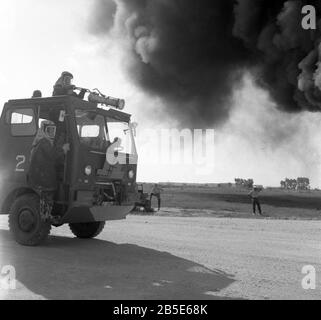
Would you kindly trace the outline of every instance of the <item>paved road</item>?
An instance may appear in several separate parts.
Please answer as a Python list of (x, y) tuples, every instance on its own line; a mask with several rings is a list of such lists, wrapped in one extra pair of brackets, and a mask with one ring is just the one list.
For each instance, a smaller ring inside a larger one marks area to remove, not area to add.
[[(228, 298), (255, 299), (321, 299), (321, 222), (313, 221), (282, 221), (246, 219), (148, 217), (130, 216), (127, 221), (111, 222), (98, 239), (89, 241), (74, 239), (67, 227), (54, 230), (46, 246), (35, 248), (21, 247), (11, 240), (6, 225), (6, 218), (0, 218), (0, 265), (15, 265), (18, 283), (15, 291), (0, 291), (1, 298), (10, 299), (180, 299), (205, 299)], [(313, 291), (303, 291), (301, 284), (303, 277), (301, 270), (304, 265), (313, 265), (317, 272), (317, 289)]]

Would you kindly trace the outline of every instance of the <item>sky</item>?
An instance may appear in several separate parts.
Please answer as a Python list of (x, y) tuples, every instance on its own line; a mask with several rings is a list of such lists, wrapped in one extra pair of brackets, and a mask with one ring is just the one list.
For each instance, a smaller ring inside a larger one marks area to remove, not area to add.
[[(230, 118), (225, 125), (215, 132), (213, 165), (213, 169), (200, 173), (203, 164), (172, 164), (168, 163), (156, 164), (148, 161), (150, 155), (158, 153), (158, 144), (146, 143), (147, 129), (161, 130), (177, 127), (177, 122), (162, 111), (162, 101), (148, 95), (130, 81), (123, 67), (124, 63), (123, 46), (114, 38), (98, 39), (88, 32), (88, 23), (92, 2), (87, 0), (0, 0), (0, 35), (2, 42), (0, 53), (0, 105), (9, 99), (30, 97), (35, 89), (40, 89), (46, 97), (51, 95), (53, 85), (63, 70), (73, 72), (75, 85), (90, 88), (99, 88), (108, 95), (126, 99), (126, 112), (133, 114), (133, 120), (138, 123), (137, 144), (140, 155), (139, 161), (138, 180), (149, 182), (182, 182), (205, 183), (233, 182), (235, 178), (254, 178), (255, 183), (267, 186), (278, 186), (281, 179), (305, 176), (311, 178), (313, 187), (321, 186), (320, 161), (320, 131), (321, 115), (305, 113), (297, 115), (280, 113), (270, 101), (268, 95), (260, 89), (256, 88), (250, 76), (246, 76), (242, 86), (234, 93), (233, 106)], [(281, 137), (281, 141), (276, 144), (270, 142)], [(176, 156), (178, 151), (172, 151)]]

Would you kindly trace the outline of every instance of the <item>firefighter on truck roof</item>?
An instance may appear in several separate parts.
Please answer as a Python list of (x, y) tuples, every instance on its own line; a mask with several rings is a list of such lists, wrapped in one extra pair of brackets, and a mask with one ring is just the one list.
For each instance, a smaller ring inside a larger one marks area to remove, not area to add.
[(66, 71), (62, 73), (60, 77), (57, 81), (54, 86), (53, 96), (71, 95), (77, 97), (81, 99), (84, 99), (86, 93), (86, 89), (82, 89), (78, 95), (74, 90), (76, 89), (76, 86), (72, 84), (73, 76), (70, 72)]

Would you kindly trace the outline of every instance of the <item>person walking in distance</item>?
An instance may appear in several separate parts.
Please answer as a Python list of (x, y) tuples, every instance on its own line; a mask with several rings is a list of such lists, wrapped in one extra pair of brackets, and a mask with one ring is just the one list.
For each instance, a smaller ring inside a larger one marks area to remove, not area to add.
[(250, 198), (251, 196), (253, 207), (253, 215), (256, 215), (256, 208), (258, 208), (259, 212), (260, 217), (261, 216), (263, 215), (262, 212), (260, 201), (260, 194), (262, 190), (262, 189), (256, 186), (254, 186), (252, 191), (249, 194)]
[(163, 191), (163, 189), (157, 184), (155, 184), (151, 192), (150, 201), (152, 201), (152, 198), (155, 197), (157, 198), (158, 202), (158, 211), (160, 211), (161, 207), (161, 194)]

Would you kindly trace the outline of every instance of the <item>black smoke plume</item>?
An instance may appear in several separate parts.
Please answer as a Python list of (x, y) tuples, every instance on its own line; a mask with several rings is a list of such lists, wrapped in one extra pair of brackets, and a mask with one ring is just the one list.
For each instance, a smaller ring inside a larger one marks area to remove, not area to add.
[(272, 98), (280, 109), (288, 112), (313, 111), (321, 111), (321, 86), (320, 29), (307, 31), (302, 28), (301, 23), (303, 17), (301, 10), (304, 5), (314, 5), (317, 13), (321, 13), (321, 1), (290, 0), (286, 1), (259, 0), (96, 0), (90, 30), (98, 36), (105, 36), (115, 27), (130, 46), (128, 71), (132, 79), (151, 95), (161, 98), (169, 112), (185, 125), (196, 126), (203, 126), (222, 123), (228, 118), (234, 89), (239, 85), (245, 71), (251, 73), (258, 85), (268, 90)]

